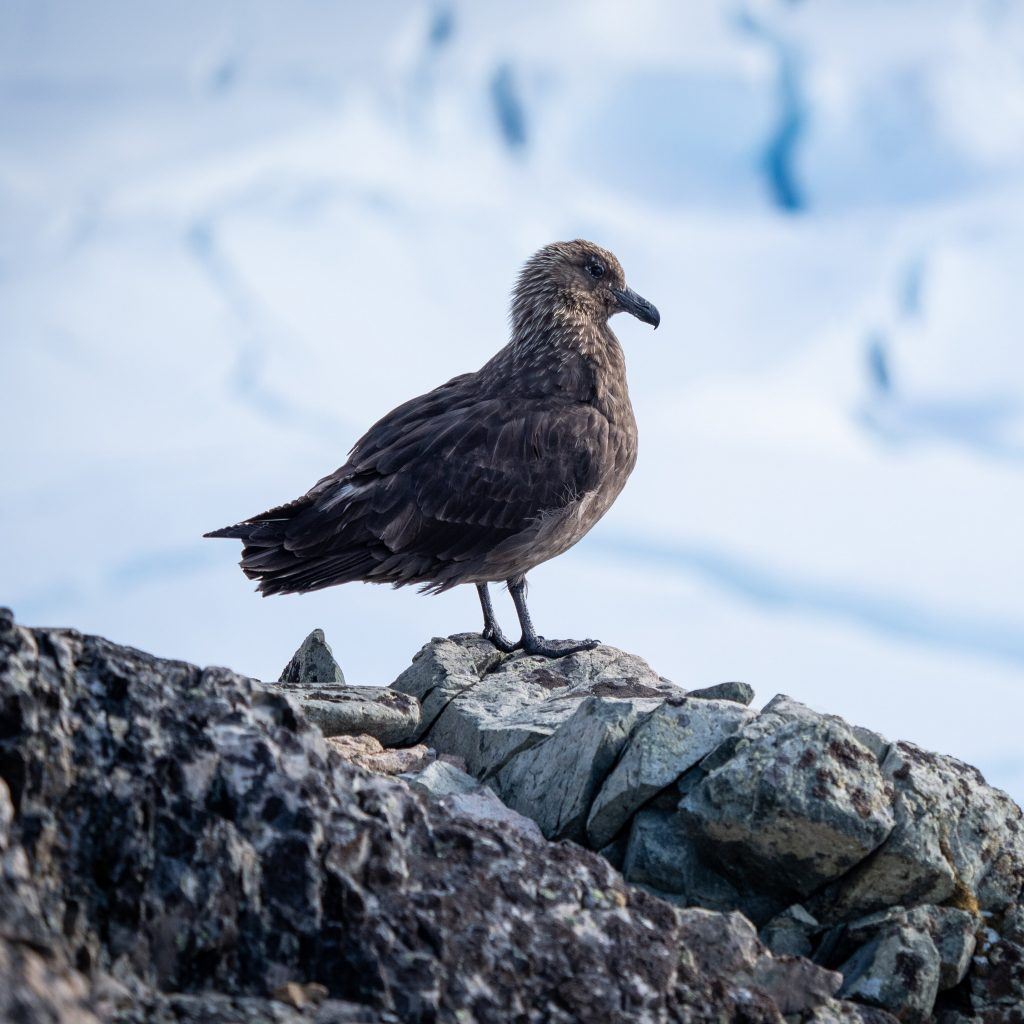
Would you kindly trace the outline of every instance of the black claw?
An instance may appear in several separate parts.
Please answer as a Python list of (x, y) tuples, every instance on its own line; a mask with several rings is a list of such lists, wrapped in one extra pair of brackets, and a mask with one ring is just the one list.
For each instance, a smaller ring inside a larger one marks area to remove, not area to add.
[(515, 643), (512, 642), (498, 629), (485, 628), (481, 634), (482, 638), (489, 641), (500, 651), (504, 653), (510, 653), (518, 649), (522, 646), (522, 641)]
[(525, 653), (532, 655), (539, 655), (554, 658), (592, 649), (599, 645), (600, 641), (590, 639), (582, 641), (566, 640), (548, 640), (540, 636), (526, 638), (520, 642)]

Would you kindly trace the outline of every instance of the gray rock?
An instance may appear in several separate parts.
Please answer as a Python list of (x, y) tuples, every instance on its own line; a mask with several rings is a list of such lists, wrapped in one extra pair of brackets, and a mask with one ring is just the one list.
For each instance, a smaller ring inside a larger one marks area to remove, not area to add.
[(402, 776), (413, 788), (438, 798), (478, 792), (484, 787), (473, 777), (449, 763), (442, 761), (434, 761), (420, 770)]
[(508, 807), (486, 786), (475, 792), (449, 795), (443, 801), (445, 807), (453, 816), (498, 827), (504, 831), (510, 831), (541, 842), (543, 837), (538, 825), (532, 820)]
[(764, 892), (738, 888), (716, 871), (702, 857), (677, 812), (648, 807), (637, 813), (633, 820), (621, 870), (628, 881), (646, 886), (650, 890), (683, 906), (696, 906), (724, 912), (737, 910), (754, 922), (766, 921), (780, 910), (779, 900)]
[(688, 949), (695, 957), (698, 970), (710, 970), (713, 964), (727, 964), (735, 984), (768, 993), (781, 1014), (802, 1014), (829, 1002), (837, 993), (842, 982), (841, 976), (800, 958), (772, 958), (758, 940), (752, 924), (738, 912), (726, 915), (727, 928), (721, 928), (721, 917), (706, 911), (688, 910), (685, 914)]
[[(1002, 916), (999, 930), (1000, 934), (1011, 941), (1024, 944), (1024, 903), (1018, 902), (1006, 910)], [(991, 917), (983, 913), (983, 917)]]
[(862, 745), (841, 719), (820, 715), (790, 699), (779, 697), (724, 745), (725, 753), (712, 753), (708, 773), (680, 802), (680, 813), (709, 860), (714, 860), (738, 884), (804, 898), (829, 881), (841, 877), (878, 847), (892, 830), (891, 791), (882, 776), (874, 754)]
[[(20, 629), (0, 611), (0, 771), (12, 805), (0, 875), (0, 1018), (95, 1023), (94, 1005), (112, 1005), (102, 1018), (124, 1024), (356, 1022), (512, 1020), (527, 1024), (780, 1021), (771, 960), (741, 918), (674, 908), (623, 882), (604, 860), (571, 844), (549, 844), (449, 810), (441, 800), (418, 796), (401, 780), (366, 773), (342, 761), (281, 690), (268, 690), (230, 672), (165, 661), (72, 631)], [(314, 982), (329, 990), (320, 1006), (300, 1011), (266, 994)], [(827, 988), (824, 977), (794, 971), (784, 999), (813, 1004)], [(731, 953), (746, 950), (749, 969)]]
[(581, 843), (585, 841), (586, 821), (594, 796), (624, 746), (640, 712), (651, 707), (642, 708), (643, 701), (605, 699), (589, 695), (578, 703), (574, 713), (546, 739), (514, 756), (493, 778), (494, 787), (501, 798), (511, 807), (536, 821), (547, 839), (572, 839)]
[(609, 862), (617, 870), (622, 871), (624, 862), (628, 848), (629, 837), (621, 833), (615, 840), (598, 851), (599, 855)]
[(501, 662), (503, 655), (490, 643), (474, 633), (447, 638), (435, 638), (417, 653), (412, 663), (391, 685), (390, 689), (416, 697), (421, 707), (420, 722), (413, 740), (421, 740), (438, 718), (456, 696), (477, 685), (489, 670)]
[(876, 756), (876, 759), (881, 766), (887, 756), (891, 747), (890, 741), (880, 734), (876, 732), (854, 724), (851, 728), (856, 738)]
[(617, 764), (602, 786), (594, 802), (587, 825), (590, 848), (598, 849), (610, 842), (638, 808), (700, 761), (727, 738), (754, 717), (752, 712), (730, 701), (711, 699), (692, 700), (689, 696), (667, 699), (639, 722)]
[(820, 917), (841, 920), (895, 905), (951, 903), (967, 910), (1002, 910), (1018, 897), (1024, 878), (1024, 834), (1020, 810), (1006, 794), (987, 786), (979, 771), (950, 757), (933, 754), (904, 741), (892, 745), (880, 770), (894, 792), (895, 828), (876, 854), (839, 883), (816, 896), (811, 909)]
[(319, 727), (326, 737), (369, 735), (380, 741), (384, 746), (391, 747), (410, 743), (419, 732), (420, 706), (414, 697), (385, 687), (363, 686), (327, 686), (292, 683), (269, 684), (274, 691), (285, 693), (296, 700), (309, 720)]
[(1024, 905), (1018, 903), (1001, 915), (986, 914), (978, 935), (978, 940), (968, 980), (971, 1007), (986, 1024), (1019, 1024), (1024, 1014)]
[(683, 896), (686, 903), (716, 910), (734, 910), (741, 901), (740, 893), (731, 883), (704, 865), (677, 812), (644, 808), (633, 819), (622, 869), (623, 875), (629, 882), (640, 883), (660, 892)]
[(746, 706), (750, 705), (755, 695), (754, 688), (745, 682), (729, 681), (698, 689), (687, 691), (687, 696), (693, 698), (732, 701)]
[(940, 960), (939, 990), (944, 991), (958, 985), (968, 973), (976, 946), (976, 933), (979, 926), (978, 920), (968, 912), (954, 907), (930, 907), (916, 909), (926, 912), (929, 918), (924, 925), (933, 941)]
[[(517, 654), (476, 660), (481, 644), (496, 656), (494, 646), (474, 636), (434, 642), (416, 657), (423, 662), (410, 681), (408, 670), (392, 686), (405, 692), (414, 692), (431, 706), (424, 705), (424, 718), (431, 717), (432, 724), (425, 736), (430, 745), (444, 753), (463, 757), (471, 774), (481, 778), (494, 775), (512, 757), (549, 737), (561, 723), (573, 715), (583, 700), (592, 696), (608, 700), (646, 700), (645, 709), (654, 707), (657, 700), (683, 691), (660, 679), (643, 660), (605, 646), (557, 659)], [(433, 695), (443, 693), (443, 706)], [(420, 681), (425, 677), (431, 681), (426, 688)], [(453, 673), (441, 679), (442, 672)]]
[(820, 926), (816, 919), (800, 904), (794, 904), (772, 918), (759, 932), (760, 939), (774, 955), (810, 956), (814, 946), (814, 938), (820, 930)]
[(436, 761), (420, 771), (402, 776), (413, 788), (442, 801), (445, 808), (454, 815), (511, 829), (519, 834), (541, 841), (543, 837), (537, 824), (532, 820), (506, 806), (492, 790), (464, 772), (447, 762)]
[(838, 969), (844, 978), (840, 994), (845, 998), (865, 1003), (888, 1011), (909, 1024), (924, 1024), (931, 1014), (939, 988), (940, 968), (939, 956), (932, 941), (926, 933), (910, 927), (902, 927), (886, 931), (860, 949)]
[(279, 682), (306, 684), (345, 684), (344, 675), (325, 639), (324, 631), (315, 628), (306, 638), (297, 650), (279, 677)]
[(912, 908), (897, 907), (866, 916), (848, 924), (840, 926), (830, 934), (832, 951), (828, 960), (831, 966), (850, 957), (860, 948), (881, 939), (889, 939), (898, 932), (915, 931), (928, 936), (935, 948), (938, 958), (939, 972), (937, 989), (942, 991), (955, 987), (963, 980), (970, 966), (975, 949), (979, 922), (974, 916), (956, 907), (924, 905)]

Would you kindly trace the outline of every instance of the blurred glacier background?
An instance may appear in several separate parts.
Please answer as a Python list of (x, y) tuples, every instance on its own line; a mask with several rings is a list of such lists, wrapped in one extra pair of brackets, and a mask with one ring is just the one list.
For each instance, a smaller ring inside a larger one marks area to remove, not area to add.
[[(533, 615), (548, 636), (592, 636), (639, 653), (684, 687), (745, 678), (765, 701), (777, 691), (978, 764), (991, 781), (1024, 798), (1024, 8), (1007, 0), (721, 0), (531, 3), (294, 0), (278, 3), (7, 0), (0, 6), (0, 597), (27, 624), (70, 625), (166, 655), (274, 678), (309, 629), (322, 625), (351, 682), (390, 682), (427, 638), (480, 626), (471, 588), (434, 598), (357, 585), (303, 597), (259, 600), (237, 568), (238, 546), (199, 535), (297, 495), (338, 464), (364, 428), (395, 404), (481, 363), (504, 341), (508, 289), (522, 260), (549, 239), (588, 236), (618, 253), (633, 286), (662, 309), (661, 330), (619, 319), (641, 434), (641, 459), (628, 489), (601, 525), (571, 553), (531, 574)], [(510, 632), (512, 608), (496, 595)]]

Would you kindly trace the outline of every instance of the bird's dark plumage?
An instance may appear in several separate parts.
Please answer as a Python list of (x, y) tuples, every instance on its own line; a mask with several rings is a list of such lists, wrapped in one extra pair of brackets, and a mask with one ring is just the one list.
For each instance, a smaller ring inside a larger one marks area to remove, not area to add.
[(628, 394), (622, 349), (606, 321), (623, 309), (657, 326), (658, 311), (626, 287), (616, 257), (590, 242), (576, 241), (546, 246), (525, 265), (513, 297), (511, 341), (477, 372), (462, 375), (386, 414), (354, 445), (347, 462), (298, 499), (206, 536), (238, 538), (244, 542), (241, 566), (264, 594), (303, 592), (352, 581), (418, 585), (437, 593), (459, 584), (522, 580), (528, 570), (575, 544), (604, 513), (621, 490), (635, 462), (637, 434)]

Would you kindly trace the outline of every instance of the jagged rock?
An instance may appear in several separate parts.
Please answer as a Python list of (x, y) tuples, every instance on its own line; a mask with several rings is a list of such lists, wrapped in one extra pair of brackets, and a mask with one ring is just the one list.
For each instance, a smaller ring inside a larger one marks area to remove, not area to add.
[(547, 838), (584, 841), (587, 817), (594, 796), (620, 753), (641, 710), (646, 710), (639, 701), (613, 700), (590, 696), (581, 701), (572, 715), (547, 738), (511, 758), (492, 778), (496, 791), (508, 805), (536, 821)]
[(794, 904), (772, 918), (759, 932), (760, 939), (771, 951), (774, 955), (810, 956), (814, 947), (813, 939), (820, 930), (819, 922), (800, 904)]
[(883, 933), (861, 948), (838, 969), (843, 977), (842, 996), (892, 1012), (899, 1020), (915, 1024), (923, 1024), (931, 1014), (938, 991), (940, 969), (939, 956), (929, 936), (916, 928), (900, 927)]
[(555, 660), (522, 654), (500, 655), (492, 645), (475, 634), (434, 641), (419, 652), (412, 665), (392, 685), (394, 689), (417, 696), (423, 707), (423, 721), (431, 724), (420, 736), (438, 750), (464, 758), (470, 773), (480, 778), (496, 774), (513, 756), (546, 739), (590, 696), (604, 701), (629, 700), (648, 711), (667, 696), (684, 692), (663, 680), (640, 658), (603, 646)]
[(507, 807), (489, 787), (480, 783), (470, 775), (447, 762), (436, 761), (421, 770), (404, 776), (411, 786), (441, 799), (444, 807), (454, 815), (511, 829), (537, 840), (542, 839), (542, 834), (537, 824), (531, 819)]
[(420, 708), (415, 698), (389, 688), (370, 686), (328, 686), (293, 683), (270, 684), (268, 689), (285, 693), (296, 700), (310, 721), (314, 722), (327, 737), (369, 735), (377, 739), (385, 746), (397, 746), (410, 742), (419, 732)]
[(969, 913), (956, 907), (926, 905), (909, 909), (896, 908), (870, 915), (851, 923), (844, 928), (844, 943), (852, 945), (862, 945), (880, 936), (902, 929), (913, 929), (928, 935), (936, 949), (939, 959), (939, 992), (954, 987), (962, 981), (968, 970), (976, 945), (976, 935), (979, 925), (979, 920)]
[(774, 958), (766, 952), (750, 922), (737, 912), (723, 916), (728, 925), (726, 929), (721, 928), (722, 916), (706, 911), (689, 911), (687, 932), (690, 942), (687, 948), (696, 956), (698, 970), (713, 970), (715, 965), (726, 965), (734, 983), (769, 993), (782, 1014), (802, 1013), (828, 1002), (837, 993), (843, 977), (800, 958), (790, 957)]
[(920, 906), (913, 908), (893, 908), (835, 928), (824, 939), (816, 957), (844, 974), (844, 994), (889, 1010), (903, 1020), (925, 1020), (933, 1009), (937, 993), (955, 987), (963, 980), (971, 963), (978, 923), (972, 915), (955, 907)]
[(412, 663), (392, 684), (389, 689), (415, 697), (421, 706), (420, 722), (410, 740), (421, 740), (456, 696), (478, 684), (488, 671), (502, 660), (502, 655), (493, 644), (475, 634), (466, 634), (445, 639), (436, 638), (422, 648), (415, 656)]
[(312, 684), (345, 684), (345, 678), (321, 629), (314, 629), (306, 638), (297, 650), (279, 677), (279, 681), (285, 683)]
[(750, 705), (755, 695), (753, 687), (743, 682), (731, 681), (712, 685), (707, 687), (687, 691), (687, 696), (691, 698), (732, 701), (746, 706)]
[(980, 771), (953, 758), (932, 754), (910, 743), (900, 742), (893, 744), (880, 769), (894, 792), (895, 828), (880, 849), (837, 887), (824, 890), (815, 900), (814, 912), (836, 919), (849, 918), (890, 906), (951, 902), (968, 910), (1001, 910), (1017, 899), (1024, 881), (1024, 834), (1020, 810), (1007, 795), (986, 785)]
[(688, 696), (668, 698), (638, 723), (614, 769), (604, 782), (594, 801), (587, 824), (588, 843), (594, 850), (607, 845), (627, 822), (637, 809), (695, 765), (755, 716), (744, 708), (730, 701), (707, 698), (693, 701)]
[(408, 772), (413, 772), (425, 767), (435, 759), (436, 755), (431, 749), (422, 744), (406, 748), (384, 748), (377, 738), (367, 735), (359, 736), (338, 736), (327, 738), (327, 745), (339, 754), (343, 759), (369, 771), (387, 775), (396, 775)]
[[(31, 988), (33, 1019), (91, 1022), (89, 1007), (102, 977), (114, 976), (122, 988), (107, 1019), (125, 1024), (191, 1024), (406, 1021), (516, 1020), (525, 1024), (782, 1021), (777, 997), (818, 1008), (831, 1005), (829, 975), (804, 965), (776, 968), (743, 919), (674, 907), (624, 883), (604, 860), (571, 844), (552, 844), (450, 812), (442, 801), (412, 792), (404, 781), (366, 773), (340, 759), (288, 698), (227, 671), (164, 661), (73, 631), (20, 629), (0, 613), (0, 776), (11, 793), (0, 887), (0, 1001)], [(268, 996), (288, 982), (324, 985), (328, 999), (301, 1012)], [(754, 966), (747, 973), (724, 953), (738, 943)]]
[(447, 762), (437, 760), (419, 769), (406, 774), (405, 779), (414, 789), (418, 789), (438, 798), (479, 792), (483, 789), (487, 788), (466, 772)]
[(708, 759), (708, 773), (682, 800), (680, 808), (684, 821), (708, 856), (721, 864), (737, 884), (762, 888), (768, 885), (799, 900), (833, 879), (840, 878), (881, 844), (893, 828), (891, 794), (873, 754), (859, 742), (841, 719), (820, 715), (792, 700), (777, 698)]
[(986, 1024), (1020, 1024), (1024, 1019), (1024, 906), (1019, 903), (1008, 910), (1000, 920), (989, 915), (980, 934), (969, 979), (970, 1003)]
[(731, 883), (704, 865), (677, 812), (649, 808), (641, 811), (634, 817), (622, 867), (623, 877), (632, 882), (641, 883), (658, 892), (680, 896), (683, 903), (718, 910), (734, 910), (742, 903), (742, 895)]

